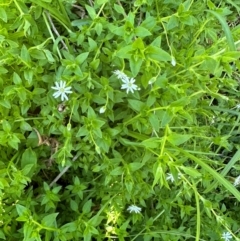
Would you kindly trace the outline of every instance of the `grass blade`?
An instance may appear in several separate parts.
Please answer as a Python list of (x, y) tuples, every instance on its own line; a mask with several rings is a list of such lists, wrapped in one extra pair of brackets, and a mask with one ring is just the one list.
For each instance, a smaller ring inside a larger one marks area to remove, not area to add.
[(192, 160), (194, 161), (208, 172), (214, 177), (214, 179), (224, 186), (227, 190), (233, 194), (238, 201), (240, 201), (240, 192), (227, 180), (221, 175), (213, 169), (208, 165), (196, 157), (185, 151), (180, 148), (174, 147), (177, 149), (183, 154), (188, 157)]
[[(220, 174), (223, 177), (228, 173), (233, 166), (240, 158), (240, 150), (238, 150), (227, 165), (225, 167)], [(204, 192), (205, 193), (207, 193), (213, 189), (217, 185), (217, 181), (213, 182)]]
[(69, 19), (65, 17), (56, 9), (52, 7), (48, 4), (38, 0), (30, 0), (31, 2), (36, 4), (37, 5), (41, 6), (42, 8), (46, 10), (59, 22), (69, 31), (70, 31), (72, 27), (71, 28), (71, 23)]
[(232, 51), (236, 51), (236, 49), (233, 38), (231, 32), (231, 31), (224, 17), (223, 17), (216, 12), (211, 10), (207, 10), (205, 11), (209, 12), (217, 18), (221, 24), (223, 29), (226, 36), (227, 41), (230, 49)]

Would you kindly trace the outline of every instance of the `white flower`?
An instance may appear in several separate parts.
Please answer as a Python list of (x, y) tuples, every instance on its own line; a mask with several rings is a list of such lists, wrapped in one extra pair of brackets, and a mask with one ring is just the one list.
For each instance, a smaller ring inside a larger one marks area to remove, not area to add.
[(106, 106), (102, 106), (99, 111), (100, 114), (104, 113), (106, 110)]
[(213, 116), (211, 120), (210, 124), (214, 124), (216, 121), (216, 116)]
[(168, 180), (172, 182), (176, 181), (175, 180), (172, 174), (171, 173), (167, 173), (167, 177), (166, 180)]
[(129, 77), (125, 74), (119, 70), (117, 70), (113, 71), (113, 72), (119, 80), (120, 79), (123, 83), (121, 87), (121, 89), (126, 89), (128, 95), (129, 90), (130, 91), (131, 91), (133, 94), (135, 90), (140, 90), (140, 89), (135, 83), (134, 85), (135, 80), (136, 79), (132, 78)]
[(131, 213), (133, 212), (136, 213), (140, 213), (141, 212), (141, 208), (134, 205), (132, 205), (128, 207), (127, 210), (128, 211)]
[(176, 66), (176, 61), (174, 57), (172, 55), (172, 59), (171, 62), (172, 66)]
[(67, 94), (68, 94), (72, 93), (71, 88), (72, 87), (66, 87), (66, 82), (61, 80), (59, 84), (59, 82), (55, 82), (55, 86), (54, 87), (50, 87), (55, 90), (57, 91), (53, 94), (54, 99), (55, 98), (59, 98), (57, 97), (61, 96), (61, 101), (64, 101), (64, 99), (68, 100)]
[(223, 239), (225, 240), (223, 241), (230, 241), (231, 238), (232, 240), (232, 235), (228, 232), (223, 232), (223, 233), (221, 237)]
[(134, 78), (128, 79), (130, 78), (125, 78), (127, 79), (122, 79), (123, 83), (121, 87), (121, 89), (126, 89), (128, 95), (129, 90), (130, 91), (131, 91), (133, 94), (135, 90), (139, 90), (138, 86), (134, 84), (135, 80)]
[(234, 186), (236, 186), (240, 184), (240, 175), (235, 179), (234, 184)]
[(126, 79), (128, 79), (128, 76), (121, 71), (120, 70), (116, 70), (112, 72), (116, 75), (117, 78), (121, 80)]
[[(175, 180), (172, 174), (171, 173), (167, 173), (167, 176), (166, 180), (168, 180), (172, 182), (176, 181)], [(180, 178), (180, 174), (178, 174), (178, 180)]]
[(235, 108), (240, 109), (240, 104), (237, 104)]

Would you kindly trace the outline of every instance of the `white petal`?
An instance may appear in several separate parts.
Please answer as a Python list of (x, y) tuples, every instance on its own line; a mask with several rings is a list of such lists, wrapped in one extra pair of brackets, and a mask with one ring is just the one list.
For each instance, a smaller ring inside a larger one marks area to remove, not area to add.
[(66, 82), (61, 80), (60, 83), (60, 88), (65, 88)]
[(60, 88), (59, 82), (55, 82), (56, 88), (60, 89), (58, 88)]
[(135, 81), (134, 77), (133, 79), (132, 77), (129, 82), (133, 84)]
[(104, 113), (106, 111), (106, 107), (104, 106), (102, 106), (99, 111), (100, 114)]
[(172, 66), (176, 66), (176, 61), (174, 57), (173, 56), (171, 62)]
[(54, 98), (58, 98), (61, 94), (60, 92), (56, 92), (53, 94)]
[(122, 82), (127, 83), (125, 84), (129, 83), (129, 78), (126, 76), (125, 76), (121, 78)]
[(128, 84), (122, 84), (121, 89), (127, 89), (128, 88)]
[(66, 94), (64, 93), (62, 93), (61, 97), (61, 101), (64, 101), (64, 99), (68, 100), (68, 98)]
[(50, 87), (55, 90), (59, 90), (59, 87)]
[(134, 90), (132, 88), (128, 88), (128, 90), (132, 92), (133, 94), (134, 92)]

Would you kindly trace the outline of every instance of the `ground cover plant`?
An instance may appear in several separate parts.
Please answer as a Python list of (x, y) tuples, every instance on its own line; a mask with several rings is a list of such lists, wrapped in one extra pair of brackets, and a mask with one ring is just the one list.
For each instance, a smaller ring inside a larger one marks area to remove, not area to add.
[(0, 7), (0, 118), (0, 240), (22, 240), (28, 241), (107, 240), (165, 241), (196, 240), (240, 240), (239, 200), (240, 168), (239, 132), (240, 128), (239, 77), (240, 37), (239, 19), (240, 1), (180, 0), (139, 0), (133, 1), (113, 0), (0, 0)]

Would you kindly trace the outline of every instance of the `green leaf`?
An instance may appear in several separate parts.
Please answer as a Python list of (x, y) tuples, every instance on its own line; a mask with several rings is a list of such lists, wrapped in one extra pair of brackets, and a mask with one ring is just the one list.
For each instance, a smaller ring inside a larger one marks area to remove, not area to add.
[(126, 15), (126, 14), (123, 7), (120, 5), (114, 4), (114, 7), (115, 11), (119, 13), (119, 14)]
[(188, 175), (194, 178), (198, 178), (202, 176), (200, 172), (195, 169), (191, 167), (187, 167), (181, 166), (180, 168)]
[(83, 136), (87, 136), (89, 133), (89, 131), (85, 128), (87, 127), (84, 126), (80, 127), (80, 128), (77, 133), (76, 136), (77, 137)]
[(162, 111), (158, 113), (157, 113), (159, 117), (161, 120), (161, 127), (164, 127), (171, 122), (174, 116), (172, 112), (169, 110), (165, 110), (167, 111)]
[(152, 183), (152, 188), (157, 184), (159, 183), (161, 187), (163, 184), (163, 170), (161, 166), (162, 165), (160, 165), (156, 163), (154, 166), (153, 170), (154, 176), (153, 185)]
[(92, 200), (91, 199), (89, 200), (84, 204), (83, 209), (82, 208), (83, 213), (88, 214), (86, 213), (90, 213), (92, 205)]
[(38, 95), (42, 94), (46, 92), (46, 89), (40, 88), (34, 88), (33, 93), (33, 95)]
[(146, 58), (148, 58), (152, 60), (167, 62), (165, 61), (171, 61), (171, 55), (170, 55), (165, 51), (158, 47), (154, 46), (148, 46), (145, 50), (145, 54)]
[(123, 58), (130, 58), (131, 56), (130, 50), (131, 51), (132, 51), (132, 47), (133, 46), (129, 45), (121, 48), (120, 49), (116, 54), (117, 57), (125, 59)]
[(31, 57), (39, 60), (43, 60), (47, 58), (46, 57), (42, 50), (34, 49), (29, 49), (29, 52)]
[(21, 159), (21, 166), (23, 169), (26, 165), (31, 164), (32, 164), (36, 165), (37, 163), (37, 158), (36, 154), (31, 148), (27, 148), (24, 152)]
[(89, 45), (88, 49), (89, 51), (93, 51), (97, 49), (98, 45), (97, 46), (96, 40), (95, 42), (92, 38), (88, 37), (88, 41)]
[(16, 204), (16, 209), (19, 216), (23, 216), (24, 215), (29, 214), (29, 210), (25, 207), (19, 204)]
[(151, 113), (149, 117), (149, 120), (154, 130), (158, 132), (160, 127), (160, 122), (158, 116), (152, 113)]
[(100, 34), (101, 34), (103, 29), (103, 25), (101, 23), (97, 23), (94, 28), (95, 29), (98, 36), (100, 36)]
[(2, 122), (2, 127), (5, 132), (8, 133), (11, 131), (11, 126), (8, 121), (4, 120)]
[(140, 101), (136, 100), (128, 99), (129, 104), (132, 109), (138, 112), (140, 112), (143, 107), (144, 107), (144, 103)]
[(150, 137), (152, 138), (149, 138), (141, 142), (142, 145), (147, 148), (154, 149), (159, 147), (162, 140), (160, 138), (154, 137)]
[(85, 7), (85, 8), (87, 11), (91, 19), (94, 20), (97, 16), (97, 15), (94, 8), (86, 4)]
[(30, 173), (33, 168), (34, 168), (34, 164), (28, 164), (25, 166), (24, 167), (22, 170), (22, 174), (26, 176), (28, 175), (28, 176), (32, 175)]
[(27, 123), (28, 122), (22, 121), (20, 125), (20, 128), (25, 131), (32, 131), (32, 127)]
[(4, 233), (0, 228), (0, 239), (6, 240), (6, 238)]
[(57, 225), (52, 225), (56, 222), (56, 218), (58, 215), (58, 213), (53, 213), (51, 214), (50, 214), (44, 217), (41, 222), (42, 225), (48, 227), (54, 227)]
[(0, 74), (4, 74), (8, 73), (8, 70), (5, 68), (1, 66), (0, 67)]
[(171, 134), (167, 137), (167, 140), (172, 144), (177, 146), (182, 144), (189, 140), (191, 137), (192, 139), (192, 135), (184, 134), (173, 133)]
[(8, 20), (6, 11), (5, 10), (3, 7), (0, 7), (0, 19), (2, 19), (6, 24)]
[(173, 15), (172, 15), (169, 20), (167, 24), (167, 30), (170, 30), (174, 28), (179, 26), (179, 20), (177, 16)]
[(54, 63), (55, 61), (55, 60), (52, 54), (49, 50), (45, 49), (42, 51), (44, 52), (46, 57), (49, 62), (50, 63)]
[(17, 93), (19, 98), (21, 102), (21, 103), (25, 102), (26, 98), (27, 98), (27, 94), (25, 89), (22, 87), (21, 87), (17, 89)]
[(143, 166), (143, 163), (136, 162), (132, 162), (134, 163), (131, 163), (128, 165), (131, 172), (133, 172), (139, 169)]
[(1, 105), (6, 108), (9, 109), (11, 108), (11, 105), (9, 101), (7, 100), (0, 100), (0, 105)]
[(27, 66), (28, 65), (29, 65), (31, 61), (31, 60), (28, 50), (24, 44), (21, 49), (21, 55), (20, 53), (21, 58)]
[(22, 83), (22, 80), (19, 75), (15, 72), (13, 74), (13, 80), (14, 84), (19, 85)]
[(9, 187), (9, 182), (8, 184), (7, 179), (3, 178), (0, 178), (0, 189), (5, 189), (3, 188)]
[(72, 210), (76, 212), (77, 210), (78, 212), (78, 205), (76, 201), (71, 199), (70, 202), (70, 206)]
[(143, 59), (140, 57), (136, 59), (134, 59), (133, 55), (130, 59), (130, 68), (133, 75), (133, 76), (137, 76), (137, 75), (139, 72), (142, 65)]
[(115, 169), (110, 172), (110, 175), (116, 176), (121, 175), (124, 173), (123, 167), (116, 167)]
[(131, 193), (133, 188), (133, 183), (130, 181), (125, 181), (125, 185), (128, 192), (129, 193)]
[(90, 67), (94, 70), (97, 70), (98, 66), (99, 68), (100, 63), (100, 59), (96, 59), (94, 60), (90, 63)]
[(152, 35), (152, 33), (147, 29), (143, 27), (139, 26), (135, 29), (136, 36), (140, 37), (144, 37)]
[(89, 52), (85, 52), (83, 53), (82, 53), (76, 57), (76, 60), (79, 65), (83, 63), (84, 63), (84, 62), (87, 58), (89, 54)]

